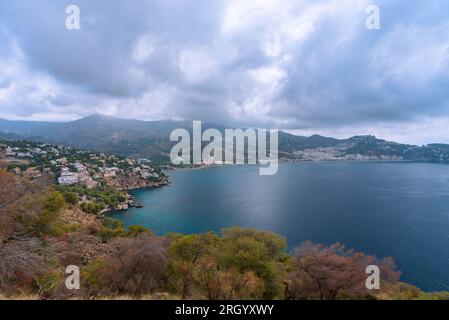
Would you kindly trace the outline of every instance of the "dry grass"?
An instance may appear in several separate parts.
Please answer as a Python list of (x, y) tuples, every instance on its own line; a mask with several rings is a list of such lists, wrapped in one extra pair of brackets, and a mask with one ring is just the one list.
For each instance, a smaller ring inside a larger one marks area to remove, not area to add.
[(140, 297), (138, 297), (127, 295), (122, 295), (111, 297), (106, 296), (102, 297), (98, 297), (94, 299), (97, 300), (180, 300), (180, 296), (173, 295), (166, 293), (154, 293), (156, 294), (148, 295), (144, 295)]
[(18, 295), (10, 296), (7, 297), (1, 294), (0, 295), (0, 300), (19, 300), (23, 301), (30, 300), (38, 300), (41, 298), (37, 295), (32, 295), (22, 294)]

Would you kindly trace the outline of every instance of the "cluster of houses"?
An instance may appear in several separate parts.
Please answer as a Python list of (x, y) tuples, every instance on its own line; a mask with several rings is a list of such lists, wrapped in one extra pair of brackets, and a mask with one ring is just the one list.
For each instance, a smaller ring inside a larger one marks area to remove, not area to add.
[(72, 172), (67, 168), (65, 167), (63, 168), (62, 168), (60, 177), (58, 177), (58, 183), (62, 185), (71, 185), (78, 184), (79, 182), (79, 178), (78, 173)]
[(60, 175), (57, 180), (59, 184), (64, 185), (73, 185), (78, 184), (83, 185), (89, 188), (96, 188), (99, 184), (98, 179), (99, 181), (100, 176), (96, 176), (96, 180), (91, 174), (92, 171), (88, 170), (87, 166), (78, 161), (71, 165), (71, 166), (75, 168), (75, 171), (71, 171), (71, 169), (64, 165), (68, 165), (65, 163), (63, 163), (63, 168), (62, 166)]
[(107, 182), (116, 178), (131, 175), (134, 177), (153, 181), (161, 178), (159, 172), (149, 165), (151, 161), (147, 159), (133, 159), (100, 153), (94, 153), (76, 150), (70, 147), (58, 146), (53, 146), (48, 144), (31, 142), (17, 141), (0, 141), (0, 149), (3, 154), (4, 161), (8, 166), (9, 169), (17, 174), (35, 178), (39, 177), (43, 174), (52, 174), (60, 185), (83, 185), (89, 188), (95, 188), (102, 182)]
[[(6, 156), (21, 158), (23, 159), (28, 158), (32, 158), (33, 156), (33, 154), (29, 152), (20, 152), (18, 147), (13, 147), (13, 148), (9, 146), (7, 147), (6, 148)], [(36, 149), (32, 151), (38, 152), (42, 152), (40, 148), (34, 148)]]

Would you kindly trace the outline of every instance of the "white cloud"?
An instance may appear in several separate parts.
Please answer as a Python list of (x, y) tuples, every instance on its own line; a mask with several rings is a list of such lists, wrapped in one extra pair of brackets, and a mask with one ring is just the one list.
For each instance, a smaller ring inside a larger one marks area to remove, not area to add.
[(142, 64), (146, 62), (151, 56), (155, 51), (154, 45), (151, 40), (151, 37), (147, 36), (143, 36), (138, 39), (136, 44), (133, 50), (132, 56), (134, 59), (138, 64)]
[(205, 49), (199, 48), (189, 48), (181, 51), (179, 57), (179, 67), (183, 74), (184, 74), (188, 81), (193, 82), (198, 82), (203, 80), (209, 76), (214, 70), (216, 63), (214, 59)]
[(388, 81), (390, 79), (405, 85), (412, 84), (416, 86), (423, 86), (436, 77), (441, 76), (449, 77), (449, 34), (447, 31), (449, 27), (449, 23), (445, 23), (440, 25), (428, 27), (423, 27), (415, 25), (400, 25), (389, 31), (374, 50), (371, 71), (377, 72), (376, 77), (385, 77)]

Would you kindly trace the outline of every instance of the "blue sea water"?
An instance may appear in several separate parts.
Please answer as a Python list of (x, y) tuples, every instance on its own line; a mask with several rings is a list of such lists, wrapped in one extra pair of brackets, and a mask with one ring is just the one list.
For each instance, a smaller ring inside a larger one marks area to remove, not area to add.
[(127, 225), (143, 225), (160, 235), (171, 232), (194, 233), (217, 231), (230, 226), (254, 227), (276, 232), (286, 237), (290, 249), (306, 240), (327, 244), (341, 242), (351, 248), (381, 257), (393, 256), (402, 273), (401, 280), (415, 285), (427, 291), (449, 290), (449, 165), (421, 163), (339, 162), (281, 164), (275, 176), (260, 176), (257, 166), (237, 166), (185, 171), (169, 171), (171, 185), (159, 189), (134, 191), (136, 198), (145, 204), (143, 209), (132, 208), (125, 213), (113, 213), (111, 217), (121, 220)]

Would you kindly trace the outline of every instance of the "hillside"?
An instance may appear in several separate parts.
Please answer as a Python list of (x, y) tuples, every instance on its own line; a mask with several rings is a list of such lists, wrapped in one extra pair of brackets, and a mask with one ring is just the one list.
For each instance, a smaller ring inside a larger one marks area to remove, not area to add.
[[(97, 115), (93, 115), (79, 120), (62, 123), (17, 121), (0, 120), (0, 136), (9, 139), (26, 139), (66, 145), (81, 149), (120, 154), (127, 156), (148, 158), (157, 163), (169, 163), (169, 151), (174, 143), (169, 141), (170, 134), (174, 129), (183, 128), (192, 131), (192, 122), (167, 120), (159, 121), (146, 121), (123, 119)], [(443, 162), (449, 161), (449, 145), (441, 144), (430, 144), (426, 146), (407, 145), (383, 140), (372, 136), (357, 136), (346, 139), (337, 139), (315, 135), (308, 137), (292, 135), (281, 131), (279, 137), (279, 154), (281, 159), (292, 161), (368, 160), (412, 161)], [(203, 130), (209, 128), (216, 128), (223, 132), (224, 127), (220, 125), (208, 124), (203, 124)]]

